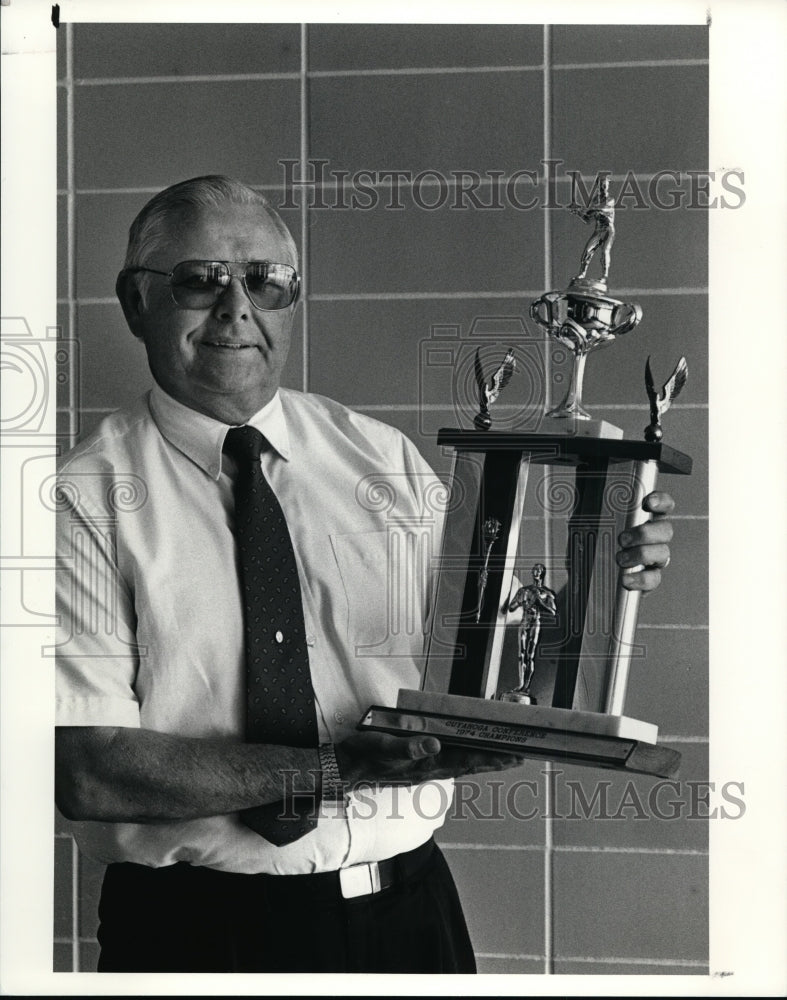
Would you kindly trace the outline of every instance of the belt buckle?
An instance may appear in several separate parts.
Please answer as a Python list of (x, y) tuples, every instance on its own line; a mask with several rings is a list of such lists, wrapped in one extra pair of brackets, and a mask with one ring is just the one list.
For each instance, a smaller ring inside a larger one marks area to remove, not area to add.
[(374, 862), (355, 865), (339, 870), (339, 880), (343, 898), (348, 899), (379, 892), (381, 888), (379, 869), (378, 863)]

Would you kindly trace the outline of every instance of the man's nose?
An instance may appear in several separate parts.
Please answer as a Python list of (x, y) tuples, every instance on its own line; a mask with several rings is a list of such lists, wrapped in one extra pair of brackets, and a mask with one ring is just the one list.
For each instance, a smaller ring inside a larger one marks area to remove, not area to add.
[(226, 322), (249, 319), (251, 304), (244, 287), (241, 277), (232, 276), (229, 283), (224, 289), (217, 300), (214, 310), (218, 318)]

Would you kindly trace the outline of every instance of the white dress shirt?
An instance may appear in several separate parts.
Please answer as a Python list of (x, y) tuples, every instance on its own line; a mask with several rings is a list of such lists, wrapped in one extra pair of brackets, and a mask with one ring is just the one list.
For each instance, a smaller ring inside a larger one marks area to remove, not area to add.
[[(156, 386), (131, 408), (112, 414), (63, 460), (60, 472), (59, 550), (62, 567), (58, 587), (61, 632), (57, 675), (58, 725), (139, 727), (191, 737), (244, 739), (245, 692), (242, 608), (233, 531), (232, 463), (221, 451), (228, 426), (178, 403)], [(442, 485), (411, 443), (396, 430), (320, 396), (282, 390), (250, 421), (272, 445), (261, 457), (262, 467), (286, 515), (298, 564), (320, 742), (339, 742), (353, 733), (359, 719), (371, 704), (394, 705), (399, 687), (419, 687), (430, 570), (440, 551)], [(451, 781), (379, 790), (354, 797), (345, 817), (323, 816), (316, 829), (292, 844), (277, 848), (243, 825), (235, 814), (156, 824), (81, 822), (72, 826), (84, 853), (102, 862), (131, 861), (158, 867), (180, 861), (237, 872), (308, 873), (389, 857), (422, 844), (443, 821), (451, 798)]]

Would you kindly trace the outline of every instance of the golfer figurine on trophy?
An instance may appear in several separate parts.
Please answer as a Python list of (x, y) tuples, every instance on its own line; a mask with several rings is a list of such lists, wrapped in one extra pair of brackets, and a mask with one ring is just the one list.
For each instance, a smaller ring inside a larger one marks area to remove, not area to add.
[[(548, 412), (548, 416), (563, 422), (563, 432), (610, 437), (622, 437), (620, 430), (601, 420), (582, 426), (592, 418), (581, 403), (586, 359), (590, 352), (613, 343), (617, 336), (628, 333), (638, 325), (642, 317), (642, 310), (637, 304), (623, 302), (609, 296), (607, 284), (611, 260), (611, 250), (615, 236), (615, 202), (609, 195), (609, 178), (602, 173), (598, 180), (588, 206), (582, 209), (574, 200), (568, 209), (585, 222), (594, 224), (594, 230), (581, 255), (580, 271), (570, 282), (566, 290), (546, 293), (531, 304), (530, 315), (552, 337), (568, 348), (575, 358), (565, 397), (560, 404)], [(586, 277), (590, 262), (601, 250), (602, 272), (600, 279)]]

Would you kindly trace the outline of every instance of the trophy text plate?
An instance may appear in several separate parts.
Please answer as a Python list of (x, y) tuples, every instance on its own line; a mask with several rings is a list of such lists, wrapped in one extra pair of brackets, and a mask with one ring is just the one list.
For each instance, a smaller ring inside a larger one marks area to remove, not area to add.
[[(447, 702), (464, 701), (475, 702), (473, 714), (460, 715), (452, 708), (451, 714), (440, 714), (420, 708), (404, 708), (401, 695), (423, 696), (427, 693), (402, 691), (397, 709), (372, 705), (358, 724), (359, 729), (385, 732), (397, 735), (431, 735), (448, 745), (519, 754), (523, 756), (670, 778), (677, 774), (681, 757), (677, 751), (637, 738), (603, 734), (540, 724), (536, 719), (545, 717), (545, 713), (560, 713), (564, 716), (592, 716), (614, 722), (614, 717), (544, 707), (537, 713), (532, 710), (539, 706), (525, 706), (457, 696), (444, 696)], [(502, 718), (478, 717), (480, 708), (504, 708), (506, 717), (518, 716), (518, 721), (507, 721)], [(623, 717), (622, 721), (651, 730), (656, 727)]]
[(396, 709), (442, 715), (453, 715), (464, 719), (494, 723), (509, 723), (565, 732), (582, 733), (592, 736), (605, 736), (639, 741), (656, 745), (659, 728), (654, 724), (623, 716), (538, 705), (525, 705), (502, 701), (418, 690), (399, 689)]

